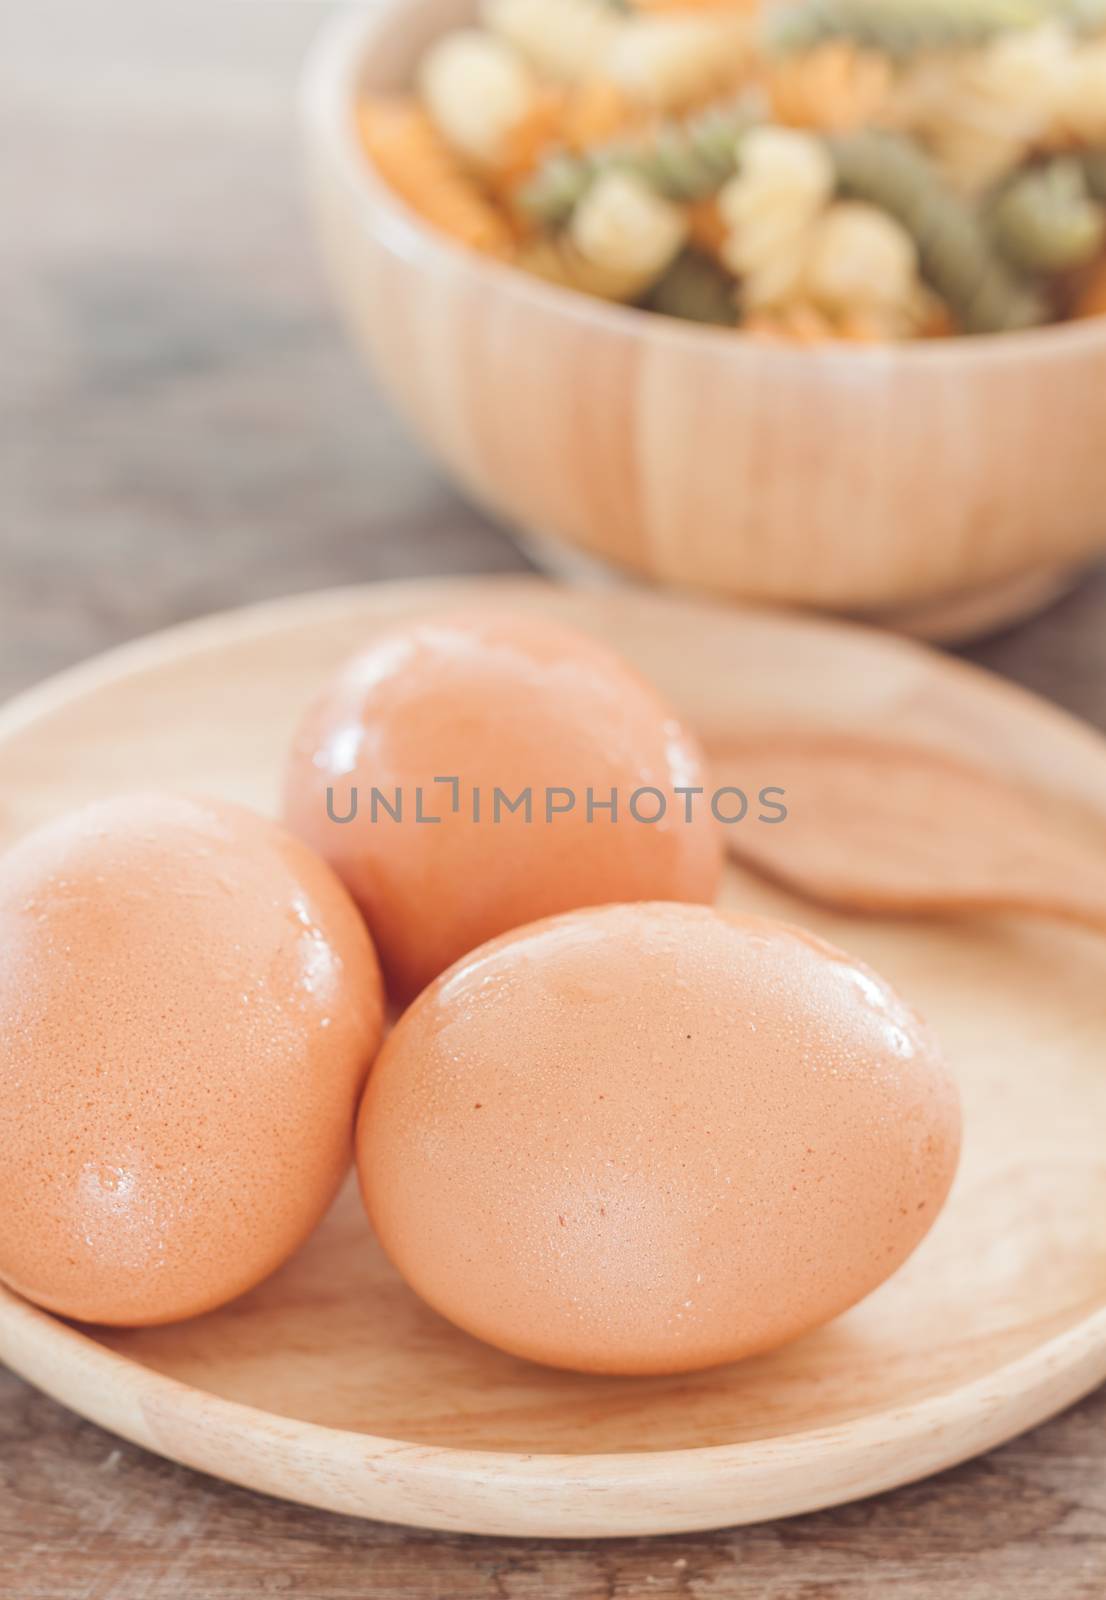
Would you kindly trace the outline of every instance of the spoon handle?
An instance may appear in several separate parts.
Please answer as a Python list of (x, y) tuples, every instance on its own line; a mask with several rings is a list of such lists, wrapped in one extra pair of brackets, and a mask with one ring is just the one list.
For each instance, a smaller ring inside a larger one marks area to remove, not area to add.
[(728, 829), (728, 845), (735, 859), (809, 899), (849, 911), (904, 915), (1033, 914), (1106, 932), (1106, 814), (1017, 782), (961, 757), (895, 739), (812, 734), (774, 735), (715, 742), (710, 751), (715, 782), (757, 792), (766, 784), (784, 789), (787, 818), (776, 827), (749, 821)]

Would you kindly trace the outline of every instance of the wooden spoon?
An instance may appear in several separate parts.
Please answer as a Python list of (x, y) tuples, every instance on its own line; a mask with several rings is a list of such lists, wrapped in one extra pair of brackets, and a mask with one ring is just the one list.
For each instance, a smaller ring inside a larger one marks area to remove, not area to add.
[[(996, 770), (982, 745), (978, 760), (908, 740), (836, 730), (827, 734), (799, 728), (790, 734), (757, 732), (708, 739), (715, 783), (740, 788), (751, 799), (747, 818), (726, 830), (733, 857), (811, 900), (846, 911), (927, 916), (996, 913), (1027, 913), (1079, 924), (1106, 933), (1106, 816), (1067, 793), (1045, 793), (1017, 782), (1008, 771)], [(767, 784), (784, 788), (787, 819), (776, 825), (758, 822), (757, 792)]]

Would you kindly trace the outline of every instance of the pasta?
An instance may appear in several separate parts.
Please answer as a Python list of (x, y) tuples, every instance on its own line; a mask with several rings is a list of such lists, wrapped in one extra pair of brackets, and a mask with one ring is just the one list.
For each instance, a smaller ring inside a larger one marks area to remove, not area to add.
[(622, 29), (628, 25), (626, 19), (601, 0), (484, 0), (482, 15), (487, 28), (513, 46), (540, 75), (562, 83), (578, 83), (600, 72), (609, 48)]
[(701, 323), (722, 326), (735, 326), (738, 319), (735, 288), (732, 278), (709, 256), (690, 248), (683, 251), (672, 263), (651, 291), (647, 303), (649, 308), (663, 314)]
[(641, 119), (641, 109), (617, 86), (605, 79), (594, 78), (570, 89), (565, 98), (559, 132), (562, 143), (571, 151), (583, 152), (598, 144), (603, 144), (632, 129)]
[(808, 301), (796, 301), (785, 307), (769, 312), (758, 312), (747, 320), (745, 327), (750, 334), (761, 342), (809, 347), (844, 341), (862, 343), (877, 342), (880, 336), (876, 329), (854, 319), (838, 321)]
[(689, 241), (701, 253), (717, 261), (721, 259), (722, 251), (728, 236), (728, 230), (720, 212), (716, 196), (707, 196), (688, 205), (687, 210)]
[(878, 208), (859, 201), (837, 201), (813, 224), (803, 257), (802, 291), (816, 307), (839, 319), (847, 317), (879, 329), (884, 338), (905, 338), (914, 332), (922, 320), (926, 301), (919, 276), (918, 249), (912, 237), (899, 223)]
[(523, 213), (532, 220), (558, 227), (567, 221), (593, 181), (600, 167), (599, 158), (584, 155), (578, 158), (559, 151), (545, 161), (535, 176), (519, 191), (518, 202)]
[(1100, 201), (1106, 201), (1106, 148), (1086, 152), (1080, 159), (1085, 181), (1091, 194)]
[(743, 305), (754, 311), (787, 303), (801, 293), (805, 252), (813, 224), (830, 201), (834, 186), (834, 167), (821, 143), (809, 135), (795, 131), (767, 127), (751, 130), (743, 140), (741, 168), (719, 194), (719, 211), (729, 231), (721, 256), (741, 281)]
[(1083, 284), (1076, 299), (1075, 314), (1079, 318), (1106, 315), (1106, 257), (1103, 257), (1096, 265)]
[(1083, 168), (1075, 158), (1060, 157), (1040, 167), (1030, 169), (1014, 178), (996, 198), (991, 213), (992, 232), (1004, 254), (1017, 266), (1028, 271), (1051, 274), (1085, 265), (1096, 257), (1106, 237), (1106, 212), (1090, 193)]
[(979, 214), (951, 189), (923, 153), (901, 136), (869, 130), (835, 138), (829, 142), (840, 186), (847, 195), (870, 202), (897, 218), (916, 241), (923, 276), (949, 307), (959, 326), (971, 332), (1000, 332), (1048, 321), (1048, 304), (1027, 279), (1006, 264), (993, 243)]
[(951, 183), (968, 193), (978, 193), (1017, 166), (1053, 126), (1070, 67), (1071, 37), (1054, 22), (999, 38), (980, 49), (956, 56), (925, 59), (908, 70), (897, 91), (897, 124), (925, 142)]
[(1068, 69), (1056, 100), (1054, 133), (1065, 143), (1070, 139), (1086, 144), (1106, 144), (1106, 39), (1083, 45), (1074, 51), (1068, 64)]
[(522, 247), (517, 264), (531, 274), (553, 284), (610, 301), (629, 302), (637, 299), (648, 286), (637, 272), (617, 271), (601, 266), (585, 257), (566, 235), (539, 237)]
[(569, 228), (569, 238), (582, 257), (606, 271), (638, 275), (640, 288), (652, 284), (670, 264), (685, 242), (688, 227), (682, 211), (654, 192), (642, 179), (627, 171), (611, 170), (598, 177), (574, 212)]
[(634, 10), (649, 14), (696, 13), (716, 11), (741, 12), (751, 14), (756, 11), (758, 0), (629, 0)]
[(492, 166), (503, 158), (512, 131), (525, 120), (537, 100), (537, 87), (527, 66), (511, 47), (480, 29), (463, 29), (441, 36), (422, 60), (418, 80), (423, 102), (441, 134), (458, 153), (481, 165)]
[(565, 110), (562, 93), (559, 89), (544, 85), (539, 87), (523, 116), (508, 128), (500, 144), (494, 163), (483, 170), (482, 174), (489, 188), (498, 197), (509, 203), (517, 189), (527, 181), (544, 159), (548, 150), (562, 139)]
[(480, 24), (445, 33), (422, 55), (413, 94), (365, 98), (360, 130), (367, 156), (409, 205), (454, 238), (564, 287), (691, 321), (798, 344), (998, 333), (1090, 313), (1106, 292), (1106, 0), (480, 0)]
[[(518, 194), (555, 150), (563, 160), (566, 152), (581, 153), (636, 126), (640, 114), (613, 86), (599, 79), (589, 83), (568, 87), (541, 85), (525, 116), (507, 134), (498, 163), (486, 173), (490, 185), (514, 206)], [(575, 203), (574, 197), (562, 213), (566, 218)]]
[(576, 160), (561, 153), (550, 158), (519, 197), (527, 215), (555, 225), (565, 222), (599, 173), (616, 168), (634, 173), (667, 199), (691, 201), (715, 194), (724, 179), (735, 171), (740, 138), (749, 124), (749, 111), (740, 103), (710, 108), (683, 122), (663, 121), (649, 134), (638, 139), (602, 147)]
[(798, 0), (767, 9), (763, 30), (766, 47), (771, 52), (807, 51), (830, 39), (845, 39), (893, 58), (905, 58), (924, 51), (963, 49), (1018, 28), (1034, 26), (1047, 13), (1041, 0)]
[(1062, 0), (1061, 7), (1062, 19), (1067, 21), (1074, 31), (1086, 35), (1093, 35), (1106, 31), (1106, 0)]
[(722, 183), (736, 168), (741, 138), (749, 124), (749, 113), (742, 104), (708, 108), (685, 122), (664, 122), (657, 126), (652, 135), (621, 155), (616, 149), (609, 154), (616, 163), (628, 159), (633, 169), (669, 199), (691, 201), (714, 195)]
[(506, 219), (466, 174), (422, 107), (405, 101), (380, 99), (364, 101), (359, 110), (358, 125), (363, 147), (380, 174), (411, 207), (446, 234), (475, 249), (497, 255), (511, 255), (515, 241)]
[(841, 132), (856, 128), (878, 116), (888, 99), (892, 82), (891, 68), (886, 56), (860, 49), (846, 40), (828, 41), (806, 54), (787, 57), (772, 65), (768, 79), (769, 100), (774, 118), (784, 125)]
[(728, 14), (688, 14), (641, 19), (625, 26), (612, 37), (603, 60), (603, 69), (615, 83), (642, 104), (662, 113), (680, 110), (718, 95), (737, 82), (751, 59), (750, 30), (745, 18)]

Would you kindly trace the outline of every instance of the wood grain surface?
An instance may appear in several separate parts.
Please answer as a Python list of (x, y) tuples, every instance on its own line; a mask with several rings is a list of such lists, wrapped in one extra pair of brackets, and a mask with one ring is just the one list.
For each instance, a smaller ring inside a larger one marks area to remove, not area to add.
[[(291, 95), (296, 63), (322, 8), (294, 0), (37, 0), (33, 7), (8, 0), (0, 20), (0, 199), (7, 225), (0, 266), (5, 352), (0, 374), (0, 693), (7, 694), (96, 650), (186, 616), (282, 592), (410, 573), (516, 569), (524, 565), (508, 539), (439, 483), (380, 403), (334, 325), (302, 225)], [(415, 1600), (639, 1600), (671, 1596), (776, 1600), (1097, 1599), (1106, 1591), (1106, 1392), (986, 1459), (876, 1500), (774, 1526), (661, 1540), (561, 1545), (422, 1534), (303, 1510), (201, 1478), (123, 1445), (0, 1372), (0, 1600), (226, 1600), (274, 1594), (321, 1600), (405, 1595)], [(1100, 573), (1041, 619), (972, 653), (1106, 728), (1106, 574)]]

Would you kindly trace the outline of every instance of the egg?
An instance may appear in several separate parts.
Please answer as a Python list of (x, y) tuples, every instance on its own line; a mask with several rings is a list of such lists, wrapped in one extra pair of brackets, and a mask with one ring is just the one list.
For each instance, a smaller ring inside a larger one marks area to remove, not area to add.
[(534, 615), (490, 611), (428, 617), (381, 636), (339, 673), (304, 719), (295, 740), (284, 794), (287, 823), (331, 863), (366, 914), (393, 997), (404, 1003), (455, 960), (496, 934), (557, 912), (614, 901), (655, 900), (711, 901), (721, 872), (720, 832), (712, 812), (698, 743), (656, 692), (604, 645)]
[(351, 1165), (356, 1104), (381, 1035), (383, 1004), (380, 971), (362, 919), (329, 868), (281, 828), (241, 808), (205, 800), (146, 793), (91, 805), (24, 838), (0, 862), (0, 1280), (45, 1308), (83, 1320), (118, 1325), (154, 1324), (201, 1313), (236, 1296), (272, 1272), (312, 1231)]
[(608, 1374), (672, 1374), (712, 1366), (771, 1349), (833, 1318), (874, 1289), (914, 1250), (938, 1215), (957, 1166), (960, 1123), (957, 1089), (932, 1034), (885, 982), (859, 962), (797, 927), (692, 905), (641, 904), (580, 910), (491, 941), (434, 983), (399, 1021), (373, 1070), (358, 1123), (358, 1170), (367, 1211), (384, 1250), (411, 1287), (444, 1317), (506, 1352), (558, 1367)]

